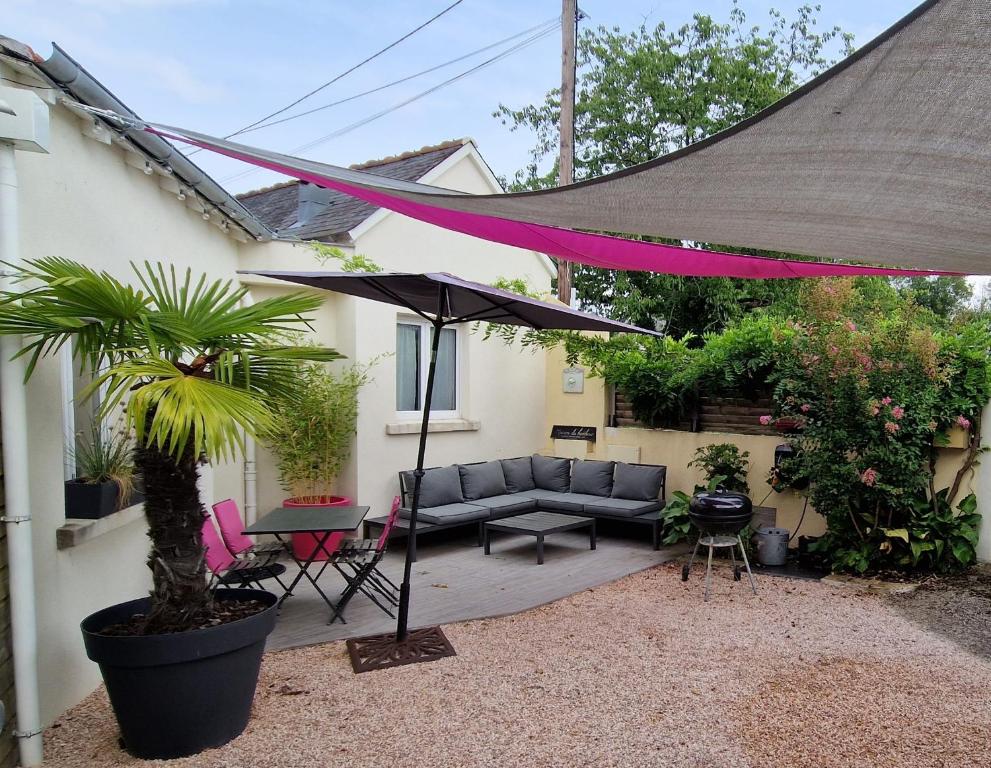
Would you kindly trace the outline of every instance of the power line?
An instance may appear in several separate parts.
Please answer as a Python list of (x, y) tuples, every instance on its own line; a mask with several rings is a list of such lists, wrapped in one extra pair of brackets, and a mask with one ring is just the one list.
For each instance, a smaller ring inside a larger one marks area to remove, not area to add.
[(228, 139), (238, 135), (266, 121), (283, 113), (340, 80), (406, 40), (461, 4), (465, 0), (456, 0), (435, 15), (404, 35), (351, 67), (328, 81), (320, 85), (289, 104), (224, 137)]
[[(462, 72), (394, 105), (345, 126), (319, 138), (290, 150), (291, 154), (308, 150), (326, 141), (346, 134), (431, 94), (532, 45), (557, 30), (557, 22), (553, 26), (537, 33), (492, 57)], [(249, 169), (249, 170), (221, 179), (221, 183), (233, 181), (255, 173), (260, 169)]]
[(455, 64), (529, 34), (539, 31), (556, 29), (559, 22), (559, 17), (555, 17), (540, 24), (470, 52), (410, 75), (336, 101), (329, 103), (273, 121), (241, 130), (241, 134), (253, 132), (288, 122), (330, 108), (353, 101), (359, 98), (379, 92)]

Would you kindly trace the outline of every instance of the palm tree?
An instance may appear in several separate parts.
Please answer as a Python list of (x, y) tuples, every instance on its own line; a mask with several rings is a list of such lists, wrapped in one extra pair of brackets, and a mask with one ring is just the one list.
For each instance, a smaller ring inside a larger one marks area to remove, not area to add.
[(234, 455), (245, 438), (266, 431), (271, 421), (270, 403), (274, 397), (292, 396), (294, 375), (300, 361), (328, 361), (342, 357), (332, 349), (288, 344), (286, 335), (307, 326), (303, 315), (318, 308), (323, 300), (311, 294), (295, 293), (245, 304), (246, 289), (228, 281), (193, 280), (190, 270), (180, 280), (173, 269), (153, 264), (131, 265), (140, 287), (134, 287), (76, 262), (58, 257), (28, 261), (13, 278), (18, 289), (0, 294), (0, 334), (20, 334), (25, 342), (18, 355), (28, 355), (27, 379), (41, 357), (51, 356), (70, 341), (74, 362), (95, 375), (93, 381), (79, 396), (84, 399), (101, 389), (105, 392), (100, 415), (121, 413), (136, 440), (135, 464), (143, 479), (151, 549), (148, 562), (153, 574), (152, 606), (142, 631), (148, 634), (194, 627), (210, 617), (212, 605), (206, 579), (201, 529), (206, 514), (196, 486), (200, 459), (223, 460)]

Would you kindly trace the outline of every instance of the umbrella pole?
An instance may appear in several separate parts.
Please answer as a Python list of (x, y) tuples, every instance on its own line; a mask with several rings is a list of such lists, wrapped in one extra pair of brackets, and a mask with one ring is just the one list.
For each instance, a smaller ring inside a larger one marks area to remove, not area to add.
[(440, 337), (444, 326), (442, 321), (446, 300), (446, 286), (440, 286), (438, 292), (438, 311), (433, 326), (433, 333), (424, 401), (416, 467), (414, 471), (414, 483), (409, 523), (403, 581), (400, 587), (396, 639), (397, 643), (404, 641), (407, 636), (411, 571), (415, 548), (415, 536), (418, 514), (425, 453)]

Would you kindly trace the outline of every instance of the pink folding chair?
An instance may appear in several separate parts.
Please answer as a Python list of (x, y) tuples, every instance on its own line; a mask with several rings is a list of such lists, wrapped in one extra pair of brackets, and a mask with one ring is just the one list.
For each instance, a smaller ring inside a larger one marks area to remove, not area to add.
[(254, 585), (263, 590), (262, 581), (272, 578), (286, 591), (286, 586), (279, 577), (286, 572), (285, 566), (277, 563), (258, 565), (256, 561), (239, 559), (233, 556), (221, 538), (212, 520), (208, 517), (204, 519), (202, 530), (202, 539), (205, 550), (205, 558), (208, 569), (212, 572), (211, 586), (246, 587)]
[(279, 542), (257, 543), (242, 532), (245, 526), (237, 504), (233, 499), (227, 499), (212, 505), (214, 517), (219, 527), (223, 541), (230, 553), (239, 558), (265, 557), (266, 563), (276, 559), (284, 550), (283, 545)]

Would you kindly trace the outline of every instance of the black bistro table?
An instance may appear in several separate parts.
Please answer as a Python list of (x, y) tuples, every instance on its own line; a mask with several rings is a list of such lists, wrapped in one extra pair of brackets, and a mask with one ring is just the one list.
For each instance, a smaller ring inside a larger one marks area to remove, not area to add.
[[(243, 530), (246, 535), (266, 534), (275, 536), (299, 567), (299, 572), (279, 600), (279, 606), (292, 594), (293, 590), (302, 578), (307, 578), (332, 611), (332, 616), (338, 615), (338, 606), (330, 600), (317, 582), (330, 562), (330, 553), (325, 547), (332, 533), (352, 531), (358, 527), (369, 510), (367, 506), (305, 507), (277, 508)], [(298, 559), (289, 544), (290, 538), (293, 533), (311, 533), (318, 542), (305, 560)], [(321, 551), (329, 558), (321, 562), (321, 567), (314, 577), (309, 571)]]
[(596, 550), (596, 519), (549, 512), (535, 512), (483, 523), (484, 555), (490, 555), (490, 532), (495, 531), (513, 534), (535, 536), (537, 545), (537, 564), (542, 565), (544, 561), (544, 539), (546, 535), (584, 528), (589, 528), (589, 541), (591, 550)]

